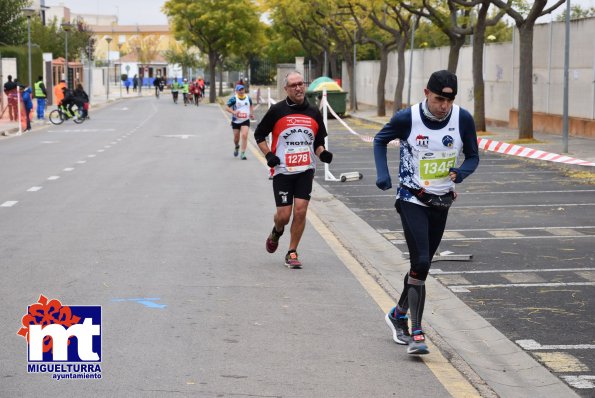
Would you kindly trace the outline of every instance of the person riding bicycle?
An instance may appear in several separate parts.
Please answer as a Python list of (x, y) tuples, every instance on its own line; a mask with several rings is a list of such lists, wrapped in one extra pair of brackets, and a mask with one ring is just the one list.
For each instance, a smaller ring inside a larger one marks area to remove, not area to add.
[(159, 97), (159, 91), (162, 91), (161, 86), (161, 78), (158, 76), (154, 79), (153, 84), (155, 88), (155, 96), (158, 97)]
[(88, 118), (89, 100), (88, 94), (85, 91), (82, 84), (78, 83), (76, 87), (73, 94), (75, 98), (75, 102), (79, 108), (82, 111), (81, 116), (84, 118)]
[(83, 109), (83, 105), (81, 101), (76, 97), (72, 91), (66, 87), (63, 87), (62, 89), (64, 96), (62, 100), (59, 105), (68, 118), (74, 117), (75, 113), (72, 108), (75, 104), (79, 109)]

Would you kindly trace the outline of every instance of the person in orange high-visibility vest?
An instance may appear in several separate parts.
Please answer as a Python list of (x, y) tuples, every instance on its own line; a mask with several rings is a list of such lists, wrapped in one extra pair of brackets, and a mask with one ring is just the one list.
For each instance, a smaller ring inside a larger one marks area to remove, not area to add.
[(58, 106), (60, 103), (64, 98), (63, 88), (67, 87), (65, 82), (64, 80), (60, 80), (58, 84), (54, 86), (53, 90), (54, 96), (54, 105)]

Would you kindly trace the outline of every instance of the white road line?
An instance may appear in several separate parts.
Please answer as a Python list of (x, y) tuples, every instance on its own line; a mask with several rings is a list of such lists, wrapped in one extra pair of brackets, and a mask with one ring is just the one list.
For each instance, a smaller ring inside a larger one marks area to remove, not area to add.
[(496, 195), (501, 194), (499, 195), (522, 194), (545, 193), (590, 193), (595, 192), (595, 189), (586, 189), (582, 190), (553, 190), (531, 191), (505, 191), (483, 192), (458, 192), (466, 195)]
[(469, 292), (469, 289), (499, 288), (514, 287), (554, 287), (577, 286), (595, 286), (595, 282), (571, 282), (567, 283), (557, 282), (553, 282), (549, 283), (529, 283), (507, 284), (495, 284), (473, 285), (464, 285), (448, 286), (449, 289), (454, 292)]
[(56, 180), (57, 180), (61, 177), (59, 176), (51, 176), (46, 179), (51, 181)]
[[(464, 195), (490, 195), (490, 196), (502, 194), (506, 195), (519, 194), (537, 194), (560, 193), (564, 194), (569, 193), (591, 193), (595, 192), (595, 190), (587, 189), (583, 190), (558, 190), (536, 191), (510, 191), (506, 192), (502, 191), (486, 192), (458, 192), (459, 194)], [(360, 198), (389, 197), (393, 197), (396, 195), (393, 193), (388, 193), (389, 194), (353, 195), (349, 195), (348, 198)], [(361, 187), (364, 185), (356, 185)]]
[(30, 188), (26, 191), (29, 192), (36, 192), (42, 189), (42, 187), (40, 186), (34, 186)]
[(66, 129), (64, 130), (48, 130), (48, 132), (53, 133), (78, 133), (97, 132), (106, 132), (115, 131), (115, 129)]
[(433, 275), (463, 274), (479, 274), (502, 273), (515, 273), (546, 272), (564, 272), (587, 271), (595, 271), (595, 268), (589, 267), (583, 268), (566, 268), (544, 269), (528, 269), (520, 270), (522, 269), (512, 270), (508, 269), (496, 270), (472, 270), (450, 271), (444, 271), (441, 269), (431, 269), (430, 272)]
[(530, 339), (525, 340), (516, 340), (515, 342), (522, 348), (529, 351), (538, 350), (563, 350), (586, 349), (595, 349), (595, 344), (588, 344), (566, 345), (542, 345), (534, 340)]
[(578, 376), (570, 375), (561, 375), (560, 377), (564, 380), (571, 386), (577, 389), (591, 389), (595, 388), (595, 375), (576, 375)]
[(97, 152), (100, 153), (104, 152), (106, 150), (104, 149), (98, 149)]
[[(531, 203), (516, 205), (489, 205), (467, 206), (463, 206), (455, 205), (451, 207), (451, 211), (455, 210), (476, 209), (495, 209), (500, 208), (504, 209), (515, 208), (525, 208), (548, 207), (555, 207), (560, 209), (564, 209), (564, 207), (585, 206), (595, 206), (595, 202), (593, 203), (586, 203), (572, 204), (574, 203), (558, 204), (555, 203), (551, 204), (531, 204)], [(357, 211), (361, 212), (366, 211), (370, 212), (385, 211), (390, 211), (394, 212), (394, 209), (392, 209), (388, 206), (381, 208), (352, 208), (353, 211)]]
[(7, 201), (3, 203), (0, 206), (1, 207), (12, 207), (18, 203), (18, 201)]
[(542, 236), (527, 236), (493, 237), (480, 237), (468, 238), (470, 237), (462, 238), (443, 238), (442, 241), (478, 241), (501, 240), (505, 240), (542, 239), (568, 239), (591, 238), (595, 238), (595, 235), (588, 235), (583, 234), (579, 235), (566, 235), (562, 236), (558, 235)]
[(494, 205), (472, 206), (454, 206), (450, 209), (476, 209), (497, 208), (522, 208), (529, 207), (533, 208), (538, 207), (558, 207), (560, 208), (578, 206), (595, 206), (595, 203), (568, 203), (564, 204), (533, 204), (511, 205)]
[(97, 156), (95, 154), (91, 154), (87, 156), (90, 158), (93, 158)]
[[(174, 138), (186, 139), (196, 136), (192, 134), (181, 134), (179, 135), (162, 135), (157, 137)], [(374, 169), (375, 171), (375, 168)]]
[[(487, 231), (508, 230), (515, 230), (519, 231), (520, 230), (524, 231), (533, 230), (566, 229), (595, 229), (595, 226), (561, 226), (549, 227), (529, 227), (507, 228), (485, 228), (477, 229), (479, 228), (465, 229), (450, 229), (446, 231), (455, 232), (483, 232)], [(394, 231), (385, 231), (388, 232), (403, 232), (403, 230), (396, 230)]]
[[(552, 231), (558, 231), (562, 230), (571, 231), (577, 229), (595, 229), (595, 226), (558, 226), (552, 227), (547, 226), (543, 227), (528, 227), (506, 228), (481, 228), (459, 229), (450, 229), (445, 231), (445, 237), (449, 234), (459, 234), (469, 232), (479, 232), (502, 231), (544, 231), (552, 233)], [(376, 229), (381, 234), (403, 234), (404, 230), (398, 230)]]
[(74, 170), (74, 168), (64, 168), (63, 171), (69, 172)]
[(86, 160), (80, 160), (82, 161), (78, 161), (75, 163), (79, 164), (83, 164), (87, 162)]

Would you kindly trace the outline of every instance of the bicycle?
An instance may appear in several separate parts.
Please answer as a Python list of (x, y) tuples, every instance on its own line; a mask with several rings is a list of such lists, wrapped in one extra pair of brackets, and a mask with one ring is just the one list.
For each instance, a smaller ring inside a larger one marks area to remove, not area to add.
[(72, 119), (75, 123), (79, 124), (83, 123), (85, 119), (83, 116), (83, 111), (75, 104), (72, 109), (73, 115), (74, 116), (70, 116), (68, 110), (62, 109), (64, 108), (60, 106), (56, 109), (50, 112), (49, 117), (50, 122), (55, 125), (59, 125), (68, 119)]

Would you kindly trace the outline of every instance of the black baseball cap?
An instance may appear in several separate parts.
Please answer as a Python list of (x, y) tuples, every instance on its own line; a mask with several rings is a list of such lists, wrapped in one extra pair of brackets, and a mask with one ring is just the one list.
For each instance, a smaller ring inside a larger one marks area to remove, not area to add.
[[(454, 99), (457, 93), (457, 76), (453, 73), (446, 70), (441, 70), (433, 73), (430, 77), (427, 84), (427, 88), (434, 93), (449, 99)], [(446, 88), (452, 89), (452, 92), (446, 92), (442, 91)]]

